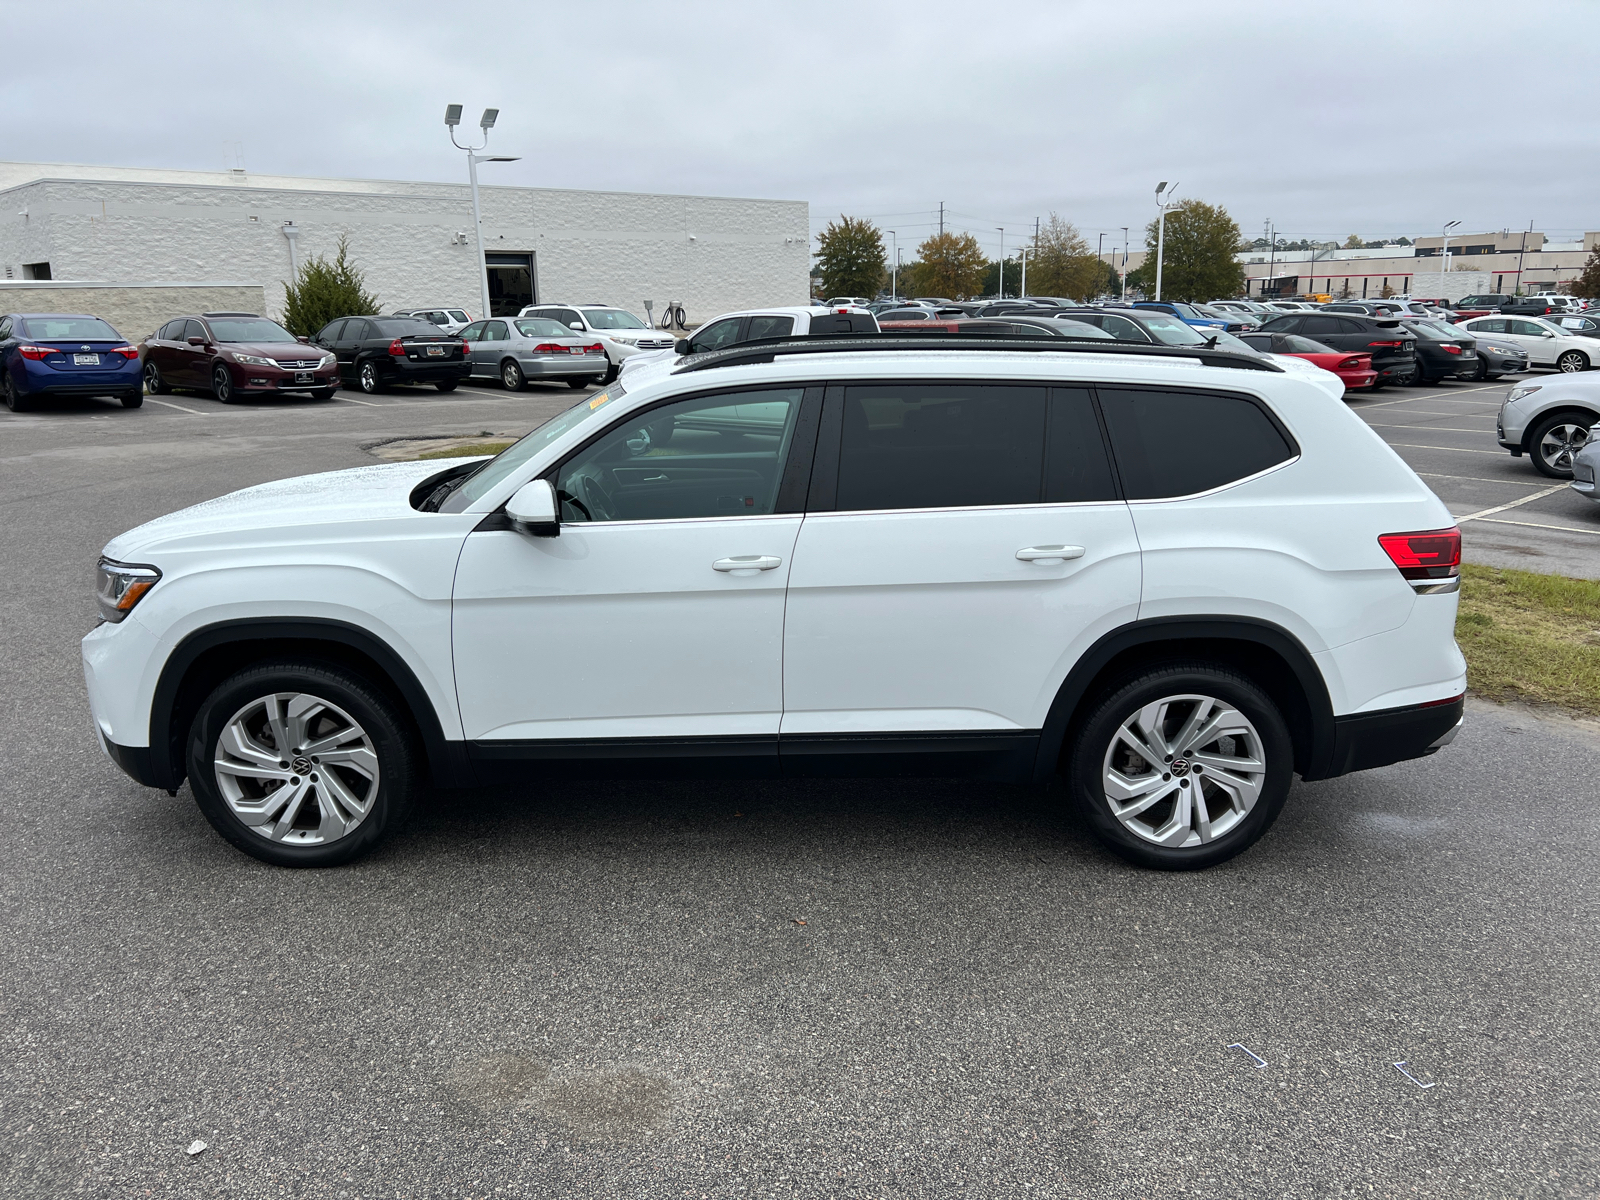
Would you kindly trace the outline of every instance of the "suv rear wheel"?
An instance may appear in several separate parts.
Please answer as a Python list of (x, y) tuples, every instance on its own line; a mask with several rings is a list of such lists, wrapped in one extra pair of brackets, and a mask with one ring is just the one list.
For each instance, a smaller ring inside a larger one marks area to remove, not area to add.
[(204, 701), (192, 724), (187, 753), (188, 774), (199, 807), (215, 829), (238, 849), (273, 865), (300, 867), (340, 865), (366, 852), (402, 821), (419, 786), (412, 734), (394, 704), (363, 678), (338, 666), (286, 661), (253, 666), (224, 681)]
[(1268, 830), (1283, 806), (1291, 780), (1293, 752), (1287, 726), (1275, 703), (1248, 679), (1222, 666), (1190, 663), (1155, 666), (1111, 685), (1093, 707), (1075, 742), (1069, 759), (1068, 782), (1080, 809), (1098, 837), (1114, 852), (1137, 865), (1168, 870), (1201, 869), (1228, 860), (1246, 849)]

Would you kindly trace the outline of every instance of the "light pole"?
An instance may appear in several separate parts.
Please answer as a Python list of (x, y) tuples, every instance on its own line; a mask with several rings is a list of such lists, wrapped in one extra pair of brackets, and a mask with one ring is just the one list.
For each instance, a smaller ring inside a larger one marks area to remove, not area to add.
[(1129, 227), (1121, 227), (1124, 234), (1124, 252), (1122, 260), (1121, 299), (1125, 305), (1127, 298), (1127, 266), (1129, 254), (1129, 244), (1128, 239)]
[(1164, 246), (1164, 223), (1166, 212), (1177, 184), (1173, 184), (1169, 191), (1167, 183), (1162, 181), (1156, 190), (1156, 200), (1160, 213), (1158, 221), (1158, 252), (1154, 299), (1160, 302), (1162, 290), (1162, 277)]
[(1019, 252), (1021, 263), (1021, 284), (1019, 294), (1019, 299), (1025, 298), (1027, 294), (1026, 279), (1027, 257), (1031, 250), (1031, 248), (1024, 246)]
[(486, 148), (490, 129), (495, 125), (500, 110), (486, 107), (480, 120), (480, 127), (484, 136), (484, 144), (478, 147), (463, 146), (457, 141), (455, 131), (460, 123), (462, 106), (458, 104), (447, 105), (444, 121), (456, 148), (466, 151), (468, 156), (470, 187), (477, 249), (482, 319), (490, 316), (489, 288), (481, 222), (476, 166), (478, 162), (502, 162), (519, 161), (517, 156), (494, 156), (480, 155), (476, 152)]
[(1003, 227), (995, 227), (999, 230), (1000, 236), (1000, 254), (998, 266), (999, 270), (999, 283), (997, 291), (997, 299), (1004, 300), (1004, 289), (1003, 285), (1004, 275), (1004, 248)]
[[(1102, 257), (1104, 233), (1102, 232), (1098, 235), (1097, 250), (1097, 265), (1104, 265)], [(1096, 295), (1100, 295), (1102, 290), (1097, 286)]]
[(896, 231), (888, 230), (892, 240), (891, 265), (891, 301), (897, 299), (897, 270), (898, 262), (897, 239)]
[(1462, 222), (1457, 220), (1444, 224), (1443, 231), (1442, 262), (1440, 291), (1441, 297), (1444, 295), (1446, 274), (1449, 269), (1449, 260), (1448, 243), (1451, 230), (1459, 226)]

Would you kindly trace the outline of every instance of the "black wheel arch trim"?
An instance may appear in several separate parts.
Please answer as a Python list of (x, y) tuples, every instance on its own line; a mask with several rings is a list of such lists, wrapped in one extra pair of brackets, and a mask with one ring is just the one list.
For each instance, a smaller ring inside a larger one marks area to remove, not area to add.
[[(1119, 656), (1144, 647), (1155, 648), (1166, 642), (1226, 641), (1250, 643), (1276, 655), (1287, 666), (1306, 704), (1297, 742), (1296, 769), (1305, 780), (1328, 778), (1334, 755), (1337, 727), (1325, 682), (1311, 655), (1294, 635), (1276, 624), (1254, 618), (1220, 616), (1153, 618), (1136, 621), (1105, 634), (1078, 659), (1059, 688), (1040, 733), (1033, 779), (1043, 782), (1055, 774), (1067, 735), (1098, 677)], [(1297, 714), (1284, 713), (1294, 731)]]
[(150, 712), (148, 778), (136, 778), (150, 786), (176, 789), (185, 776), (184, 738), (189, 730), (172, 726), (184, 679), (202, 654), (233, 643), (299, 641), (333, 643), (349, 648), (374, 662), (387, 678), (374, 682), (390, 684), (406, 707), (421, 735), (432, 781), (439, 787), (473, 786), (477, 782), (463, 742), (446, 739), (436, 708), (409, 664), (380, 638), (353, 624), (325, 618), (248, 618), (209, 625), (187, 635), (166, 659), (155, 689)]

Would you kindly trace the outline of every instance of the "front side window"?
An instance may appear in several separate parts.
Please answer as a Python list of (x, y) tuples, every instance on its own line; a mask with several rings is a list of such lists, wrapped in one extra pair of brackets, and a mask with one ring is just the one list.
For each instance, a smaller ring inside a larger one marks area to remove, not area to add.
[(1528, 320), (1511, 320), (1509, 333), (1517, 335), (1538, 337), (1549, 331), (1540, 323)]
[(206, 340), (206, 333), (204, 328), (199, 321), (192, 319), (188, 319), (185, 323), (183, 335), (184, 339), (195, 338)]
[(581, 450), (557, 470), (556, 487), (563, 522), (606, 522), (767, 515), (773, 512), (804, 390), (793, 388), (695, 397), (626, 417), (595, 442)]
[(741, 318), (727, 318), (715, 322), (695, 334), (690, 340), (690, 353), (696, 353), (717, 349), (733, 344), (737, 338)]
[(25, 336), (40, 340), (120, 340), (120, 335), (105, 321), (95, 317), (52, 316), (48, 317), (23, 317), (19, 322)]
[(1045, 438), (1047, 388), (1040, 386), (912, 384), (852, 387), (845, 390), (836, 509), (842, 511), (1032, 504), (1040, 502)]
[(480, 321), (470, 324), (461, 331), (459, 336), (465, 341), (481, 340), (485, 323)]
[(1100, 326), (1116, 340), (1120, 341), (1149, 344), (1152, 340), (1136, 323), (1126, 318), (1109, 314), (1099, 319)]
[[(347, 319), (337, 319), (324, 326), (315, 337), (315, 341), (326, 344), (339, 340), (342, 329), (347, 323)], [(182, 329), (178, 327), (170, 336), (175, 339), (182, 340)], [(182, 322), (174, 322), (175, 327), (181, 326)]]
[(1252, 398), (1234, 395), (1139, 389), (1100, 389), (1100, 399), (1127, 498), (1132, 500), (1180, 497), (1216, 489), (1289, 460), (1297, 453), (1280, 427)]

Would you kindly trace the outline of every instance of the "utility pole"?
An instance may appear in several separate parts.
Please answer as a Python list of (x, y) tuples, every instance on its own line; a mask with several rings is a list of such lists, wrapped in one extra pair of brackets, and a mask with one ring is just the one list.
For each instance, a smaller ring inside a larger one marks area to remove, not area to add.
[(1514, 287), (1514, 294), (1521, 295), (1521, 277), (1523, 270), (1523, 259), (1526, 247), (1527, 234), (1532, 231), (1534, 222), (1530, 220), (1529, 229), (1523, 232), (1519, 252), (1517, 275)]
[(939, 233), (942, 238), (944, 231), (944, 202), (941, 200), (939, 208)]
[(888, 230), (892, 240), (891, 265), (891, 300), (897, 299), (897, 274), (898, 256), (896, 231)]
[[(1103, 247), (1104, 234), (1102, 230), (1098, 236), (1097, 249), (1097, 265), (1105, 265), (1101, 260)], [(1100, 289), (1099, 290), (1097, 286), (1097, 296)]]
[(1266, 226), (1267, 238), (1269, 242), (1269, 269), (1266, 283), (1274, 283), (1276, 238), (1271, 219), (1267, 218)]
[(1000, 246), (998, 267), (999, 275), (997, 293), (997, 299), (1004, 300), (1004, 232), (1003, 227), (997, 227), (1000, 234)]
[(1124, 253), (1122, 257), (1121, 286), (1121, 299), (1125, 306), (1127, 299), (1127, 268), (1129, 253), (1129, 244), (1128, 239), (1129, 227), (1121, 227), (1124, 234)]

